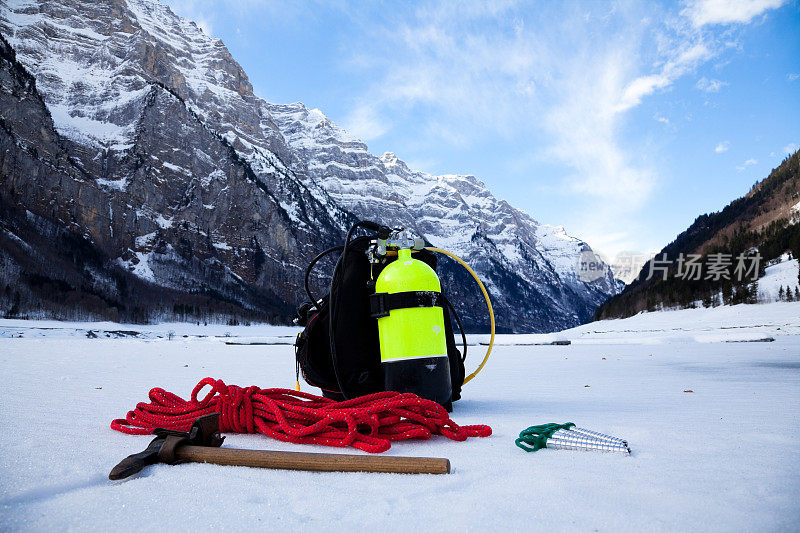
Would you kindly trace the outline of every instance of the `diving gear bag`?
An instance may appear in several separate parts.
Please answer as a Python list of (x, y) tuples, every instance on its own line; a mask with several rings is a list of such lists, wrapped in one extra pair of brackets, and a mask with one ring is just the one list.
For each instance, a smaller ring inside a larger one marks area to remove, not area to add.
[[(299, 308), (296, 323), (304, 327), (295, 342), (297, 368), (309, 385), (320, 388), (324, 396), (336, 400), (348, 399), (386, 390), (381, 362), (381, 354), (377, 319), (371, 316), (370, 298), (375, 292), (375, 281), (386, 266), (392, 262), (393, 258), (368, 256), (368, 252), (375, 247), (376, 241), (374, 236), (355, 237), (351, 241), (348, 236), (347, 247), (339, 257), (330, 288), (333, 293), (334, 317), (330, 316), (331, 292), (319, 298), (308, 293), (316, 303), (306, 302)], [(443, 308), (446, 348), (449, 365), (451, 389), (448, 401), (439, 401), (448, 411), (452, 409), (452, 402), (459, 399), (465, 376), (466, 341), (462, 329), (463, 355), (456, 345), (451, 319), (452, 306), (442, 297), (443, 302), (434, 304)], [(414, 251), (414, 258), (425, 263), (435, 271), (437, 267), (436, 254), (426, 250)], [(343, 246), (325, 251), (312, 262), (306, 272), (306, 283), (316, 260), (326, 253), (341, 251)], [(335, 350), (331, 349), (330, 324), (334, 326)]]

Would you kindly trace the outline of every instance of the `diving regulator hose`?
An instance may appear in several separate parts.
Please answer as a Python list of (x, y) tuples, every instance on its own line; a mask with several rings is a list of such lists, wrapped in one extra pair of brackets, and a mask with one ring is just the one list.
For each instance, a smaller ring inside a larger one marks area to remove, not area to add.
[(483, 359), (477, 369), (465, 378), (463, 384), (467, 383), (475, 377), (482, 369), (488, 360), (492, 350), (495, 336), (495, 317), (489, 295), (485, 287), (477, 275), (467, 263), (453, 253), (443, 249), (432, 247), (426, 247), (425, 249), (432, 252), (437, 252), (447, 256), (461, 264), (472, 276), (478, 284), (482, 292), (486, 302), (490, 318), (490, 339), (486, 353)]

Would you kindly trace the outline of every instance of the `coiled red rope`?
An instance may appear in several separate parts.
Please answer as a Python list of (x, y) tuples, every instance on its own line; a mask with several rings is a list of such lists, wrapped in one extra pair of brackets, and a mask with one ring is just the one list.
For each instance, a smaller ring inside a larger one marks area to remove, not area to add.
[[(112, 421), (111, 428), (124, 433), (140, 435), (150, 434), (156, 427), (187, 431), (197, 417), (214, 412), (220, 413), (220, 432), (259, 433), (286, 442), (343, 447), (350, 446), (371, 453), (379, 453), (389, 449), (392, 441), (411, 439), (427, 439), (434, 435), (442, 435), (452, 440), (463, 441), (470, 437), (487, 437), (493, 432), (488, 425), (459, 426), (451, 420), (445, 409), (437, 403), (410, 393), (382, 392), (340, 402), (307, 393), (278, 388), (262, 389), (255, 386), (243, 388), (206, 377), (196, 385), (188, 401), (160, 388), (152, 388), (149, 394), (150, 403), (139, 403), (125, 418)], [(199, 401), (198, 395), (205, 386), (211, 386), (211, 390)]]

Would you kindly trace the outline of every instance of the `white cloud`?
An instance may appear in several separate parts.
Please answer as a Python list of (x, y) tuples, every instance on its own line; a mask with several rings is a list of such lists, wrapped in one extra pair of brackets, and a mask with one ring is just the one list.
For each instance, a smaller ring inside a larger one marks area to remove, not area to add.
[(799, 147), (797, 143), (788, 143), (783, 149), (783, 153), (786, 155), (790, 155), (797, 151)]
[(757, 160), (753, 158), (748, 158), (743, 164), (736, 166), (736, 168), (738, 172), (742, 172), (749, 166), (755, 165), (759, 162)]
[(386, 133), (390, 127), (390, 123), (387, 119), (380, 116), (376, 107), (365, 103), (356, 107), (344, 121), (344, 129), (349, 133), (367, 142), (380, 137)]
[[(372, 81), (359, 96), (345, 125), (350, 132), (368, 139), (387, 133), (393, 126), (377, 117), (414, 120), (415, 137), (402, 148), (415, 158), (413, 142), (420, 146), (481, 147), (488, 141), (530, 139), (528, 151), (519, 153), (519, 164), (507, 161), (508, 167), (531, 169), (537, 164), (560, 165), (565, 169), (563, 183), (553, 183), (553, 190), (586, 200), (593, 218), (580, 226), (597, 235), (635, 227), (635, 213), (646, 205), (659, 185), (659, 165), (648, 160), (647, 140), (633, 140), (625, 134), (631, 112), (654, 95), (671, 90), (674, 84), (726, 50), (736, 37), (725, 32), (697, 27), (687, 11), (655, 3), (620, 4), (616, 3), (544, 4), (536, 9), (518, 9), (515, 2), (459, 2), (443, 0), (408, 13), (386, 13), (382, 24), (369, 19), (364, 43), (348, 42), (353, 52), (342, 63)], [(699, 89), (715, 93), (728, 83), (719, 80), (703, 78), (697, 83)], [(729, 141), (718, 143), (715, 153), (728, 151)], [(596, 220), (605, 216), (612, 222), (600, 229)], [(670, 121), (656, 112), (652, 118), (667, 125)], [(622, 210), (631, 215), (623, 223)]]
[[(659, 8), (645, 5), (623, 10), (606, 4), (555, 6), (540, 17), (518, 16), (513, 2), (488, 4), (442, 2), (417, 9), (413, 17), (397, 16), (384, 27), (375, 28), (371, 47), (357, 47), (347, 64), (352, 68), (371, 72), (375, 81), (360, 97), (344, 127), (356, 135), (374, 137), (387, 131), (384, 123), (375, 129), (375, 116), (422, 115), (422, 122), (416, 128), (427, 144), (440, 143), (464, 147), (486, 139), (531, 137), (546, 138), (548, 144), (531, 147), (531, 154), (520, 154), (521, 159), (557, 160), (575, 172), (565, 180), (571, 190), (602, 200), (617, 199), (633, 210), (647, 201), (656, 183), (657, 171), (644, 162), (638, 150), (629, 151), (621, 140), (625, 112), (639, 105), (650, 94), (668, 88), (678, 79), (714, 55), (712, 47), (696, 34), (677, 36), (674, 29), (665, 30), (652, 61), (642, 62), (643, 48), (652, 48), (652, 25), (661, 18)], [(618, 31), (626, 38), (608, 38)], [(365, 111), (363, 102), (369, 102), (370, 112)], [(654, 119), (669, 124), (663, 116)]]
[(614, 110), (618, 112), (625, 111), (640, 104), (643, 97), (650, 95), (660, 89), (664, 89), (670, 85), (677, 79), (693, 69), (699, 64), (711, 58), (713, 54), (706, 44), (699, 42), (694, 43), (681, 43), (673, 53), (674, 57), (666, 61), (659, 73), (642, 76), (635, 79), (626, 86), (619, 103)]
[(701, 77), (696, 84), (696, 88), (703, 91), (711, 93), (717, 93), (723, 87), (728, 85), (728, 83), (715, 79), (709, 79), (705, 77)]
[(689, 3), (682, 13), (689, 18), (694, 26), (698, 28), (708, 25), (739, 23), (748, 23), (754, 18), (771, 9), (775, 9), (785, 4), (787, 0), (697, 0)]
[(787, 74), (787, 79), (789, 82), (793, 82), (800, 78), (800, 74), (794, 73), (791, 73)]

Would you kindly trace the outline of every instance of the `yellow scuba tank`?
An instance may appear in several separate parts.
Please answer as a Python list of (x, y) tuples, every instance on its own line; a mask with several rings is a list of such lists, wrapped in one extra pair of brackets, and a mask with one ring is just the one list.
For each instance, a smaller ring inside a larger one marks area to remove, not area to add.
[(383, 369), (386, 390), (413, 393), (445, 405), (450, 399), (452, 389), (443, 312), (444, 303), (440, 283), (435, 271), (424, 262), (412, 258), (410, 249), (414, 241), (401, 240), (398, 244), (397, 259), (387, 265), (381, 272), (375, 284), (375, 293), (371, 298), (371, 315), (378, 318), (381, 365)]

